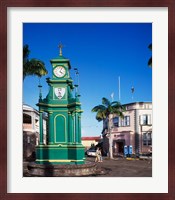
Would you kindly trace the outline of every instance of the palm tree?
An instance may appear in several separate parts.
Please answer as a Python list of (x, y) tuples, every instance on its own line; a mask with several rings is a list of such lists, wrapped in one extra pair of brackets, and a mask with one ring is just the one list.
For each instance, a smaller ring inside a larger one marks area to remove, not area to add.
[(102, 105), (95, 106), (92, 110), (92, 112), (96, 112), (96, 118), (99, 122), (101, 121), (105, 122), (103, 121), (107, 120), (107, 125), (109, 136), (109, 150), (111, 160), (113, 158), (112, 143), (111, 130), (113, 123), (112, 124), (112, 119), (114, 115), (122, 118), (124, 117), (123, 112), (125, 111), (125, 107), (120, 104), (120, 102), (116, 101), (110, 102), (107, 98), (103, 97), (102, 100)]
[(29, 59), (29, 56), (30, 52), (29, 47), (28, 45), (24, 45), (23, 48), (23, 80), (24, 80), (26, 76), (32, 75), (36, 75), (37, 76), (40, 78), (40, 77), (45, 75), (49, 72), (46, 69), (44, 62), (43, 62), (40, 60), (32, 58), (33, 59)]
[[(151, 57), (148, 62), (148, 66), (151, 67), (152, 67), (152, 57)], [(152, 45), (151, 43), (148, 47), (152, 52)]]

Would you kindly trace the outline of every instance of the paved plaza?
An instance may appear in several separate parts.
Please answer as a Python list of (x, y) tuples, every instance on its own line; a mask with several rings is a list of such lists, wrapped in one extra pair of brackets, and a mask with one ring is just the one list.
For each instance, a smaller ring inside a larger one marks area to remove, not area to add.
[[(146, 160), (132, 159), (128, 160), (125, 158), (115, 158), (112, 160), (109, 159), (105, 157), (101, 163), (97, 163), (97, 165), (99, 173), (97, 171), (97, 174), (91, 176), (100, 177), (152, 177), (152, 163), (150, 160)], [(28, 163), (24, 163), (24, 176), (26, 177), (31, 176), (28, 174), (27, 165)], [(94, 157), (87, 157), (86, 160), (94, 163), (95, 159)]]
[[(105, 170), (107, 172), (103, 175), (96, 175), (99, 177), (152, 177), (152, 162), (149, 160), (144, 160), (134, 159), (128, 160), (125, 158), (115, 158), (112, 160), (107, 159), (109, 158), (104, 158), (102, 163), (97, 163), (98, 167)], [(87, 160), (92, 161), (94, 161), (94, 158), (87, 158)]]

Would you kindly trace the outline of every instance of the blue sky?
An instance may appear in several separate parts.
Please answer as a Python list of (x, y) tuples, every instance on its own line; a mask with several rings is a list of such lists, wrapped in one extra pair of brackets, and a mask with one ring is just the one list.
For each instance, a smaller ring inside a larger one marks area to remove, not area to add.
[[(59, 53), (58, 44), (61, 42), (64, 46), (62, 55), (70, 60), (72, 68), (70, 72), (75, 84), (77, 80), (75, 74), (74, 68), (78, 68), (79, 72), (80, 91), (83, 114), (82, 115), (82, 136), (100, 136), (102, 128), (102, 122), (96, 121), (95, 114), (90, 111), (96, 105), (101, 104), (102, 97), (105, 97), (111, 100), (111, 93), (114, 93), (114, 100), (119, 100), (118, 89), (118, 78), (120, 75), (120, 102), (123, 104), (142, 101), (151, 102), (152, 100), (152, 69), (148, 67), (147, 63), (152, 54), (148, 48), (148, 44), (152, 43), (152, 23), (47, 23), (23, 23), (23, 44), (28, 44), (31, 51), (30, 58), (36, 58), (42, 60), (45, 64), (49, 73), (44, 77), (41, 78), (43, 99), (47, 95), (49, 87), (46, 82), (46, 78), (51, 77), (52, 69), (50, 62), (50, 60), (57, 57)], [(39, 94), (38, 85), (38, 78), (30, 76), (24, 80), (23, 93), (24, 103), (28, 104), (37, 109), (36, 104), (38, 101)], [(136, 88), (132, 99), (131, 87)]]

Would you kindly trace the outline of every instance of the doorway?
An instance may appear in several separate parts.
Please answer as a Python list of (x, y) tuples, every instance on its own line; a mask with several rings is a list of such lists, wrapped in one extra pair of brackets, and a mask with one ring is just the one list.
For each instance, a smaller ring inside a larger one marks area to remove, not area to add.
[(113, 147), (114, 147), (113, 152), (114, 152), (114, 156), (119, 156), (123, 157), (124, 153), (125, 140), (115, 140), (113, 144), (114, 144)]

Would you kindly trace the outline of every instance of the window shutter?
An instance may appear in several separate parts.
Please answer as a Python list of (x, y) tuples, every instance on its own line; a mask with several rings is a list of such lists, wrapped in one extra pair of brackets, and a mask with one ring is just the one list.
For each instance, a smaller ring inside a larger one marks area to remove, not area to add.
[(130, 126), (130, 116), (127, 116), (127, 126)]
[(118, 127), (120, 127), (120, 123), (121, 121), (120, 117), (118, 117)]
[(140, 125), (143, 125), (143, 115), (141, 115), (139, 116), (140, 120)]
[(151, 114), (147, 115), (147, 124), (150, 125), (152, 124), (151, 119), (151, 115), (149, 115)]

